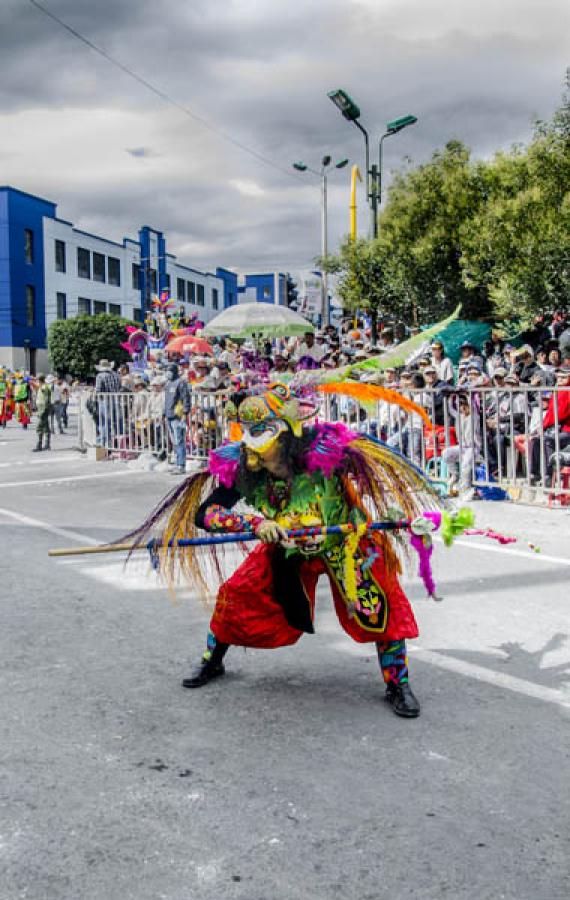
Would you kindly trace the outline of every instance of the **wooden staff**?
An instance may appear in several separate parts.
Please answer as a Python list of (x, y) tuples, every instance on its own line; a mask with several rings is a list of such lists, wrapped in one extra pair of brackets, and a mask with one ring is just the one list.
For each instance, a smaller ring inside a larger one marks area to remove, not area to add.
[[(134, 550), (156, 550), (161, 546), (159, 541), (153, 539), (146, 545), (140, 545), (136, 547), (130, 543), (50, 549), (47, 554), (52, 557), (124, 552)], [(215, 544), (247, 542), (259, 539), (254, 532), (239, 532), (237, 533), (222, 533), (188, 539), (181, 539), (175, 543), (179, 547), (191, 546), (206, 546)], [(337, 525), (313, 527), (286, 531), (288, 539), (303, 539), (308, 540), (317, 537), (339, 534), (347, 534), (355, 530), (356, 526), (350, 523)], [(411, 522), (404, 520), (395, 522), (389, 521), (368, 523), (366, 531), (409, 529)]]

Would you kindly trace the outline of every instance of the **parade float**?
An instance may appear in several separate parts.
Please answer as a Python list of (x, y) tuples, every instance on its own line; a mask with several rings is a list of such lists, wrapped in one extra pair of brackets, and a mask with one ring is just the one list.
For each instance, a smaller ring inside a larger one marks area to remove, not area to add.
[(197, 342), (203, 343), (197, 335), (205, 325), (195, 314), (191, 315), (185, 325), (181, 316), (174, 311), (175, 303), (169, 296), (168, 291), (163, 291), (160, 296), (153, 299), (149, 310), (142, 326), (126, 326), (127, 338), (121, 345), (131, 356), (131, 369), (139, 371), (147, 370), (149, 364), (174, 354), (182, 355), (192, 352), (205, 352), (203, 347), (199, 348)]

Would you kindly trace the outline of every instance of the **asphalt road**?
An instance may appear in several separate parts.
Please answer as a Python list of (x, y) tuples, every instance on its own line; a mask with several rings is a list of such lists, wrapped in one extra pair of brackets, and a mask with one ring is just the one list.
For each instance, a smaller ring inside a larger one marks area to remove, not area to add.
[(141, 559), (126, 571), (115, 556), (48, 559), (48, 547), (107, 541), (132, 527), (173, 483), (169, 475), (131, 472), (123, 463), (94, 463), (71, 451), (72, 439), (55, 437), (53, 453), (31, 455), (32, 436), (10, 426), (0, 434), (0, 613), (1, 732), (0, 895), (4, 900), (319, 900), (442, 900), (546, 900), (570, 897), (569, 732), (570, 692), (570, 517), (566, 511), (476, 503), (478, 522), (518, 535), (518, 542), (505, 548), (479, 538), (464, 538), (451, 552), (438, 545), (435, 568), (443, 603), (427, 602), (415, 577), (406, 582), (423, 632), (410, 650), (411, 681), (422, 703), (422, 716), (415, 721), (398, 720), (382, 702), (383, 689), (372, 653), (348, 640), (337, 625), (325, 586), (319, 594), (318, 634), (279, 652), (231, 650), (227, 660), (228, 676), (200, 691), (183, 691), (179, 681), (202, 651), (208, 615), (186, 591), (174, 605)]

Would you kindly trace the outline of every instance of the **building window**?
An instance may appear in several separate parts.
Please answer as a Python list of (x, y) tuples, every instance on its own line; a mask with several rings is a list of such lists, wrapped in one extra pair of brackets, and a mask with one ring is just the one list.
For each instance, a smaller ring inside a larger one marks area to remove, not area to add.
[(112, 257), (108, 257), (108, 284), (115, 286), (120, 286), (121, 282), (120, 273), (120, 260)]
[(263, 298), (266, 299), (271, 299), (272, 295), (271, 287), (269, 286), (264, 286), (263, 289)]
[(187, 284), (187, 302), (194, 304), (195, 302), (195, 284), (190, 281)]
[(179, 301), (185, 302), (186, 298), (186, 283), (184, 279), (178, 277), (177, 282), (177, 297)]
[(55, 268), (56, 272), (62, 273), (66, 273), (66, 249), (65, 242), (61, 240), (55, 240)]
[(133, 262), (132, 267), (132, 288), (135, 290), (140, 290), (141, 287), (140, 282), (140, 265)]
[(149, 269), (149, 277), (150, 289), (152, 293), (157, 294), (157, 273), (155, 269)]
[(78, 277), (88, 279), (91, 277), (90, 260), (90, 251), (86, 249), (78, 247), (77, 250), (77, 267)]
[(102, 254), (93, 251), (93, 280), (104, 283), (106, 279), (105, 266), (105, 256)]
[(107, 310), (106, 302), (102, 301), (95, 300), (93, 304), (93, 309), (94, 315), (105, 314)]
[(113, 303), (109, 303), (108, 310), (109, 314), (114, 315), (120, 317), (121, 315), (121, 306), (118, 304)]
[(204, 285), (198, 284), (197, 287), (197, 305), (203, 307), (205, 304), (205, 294)]
[(166, 273), (164, 276), (165, 282), (165, 288), (168, 292), (170, 295), (171, 283), (171, 279), (170, 274)]
[(67, 313), (66, 294), (58, 292), (56, 295), (56, 299), (57, 319), (67, 319)]
[(91, 315), (91, 300), (86, 298), (78, 297), (78, 315)]
[(25, 229), (24, 232), (25, 260), (27, 264), (32, 264), (34, 261), (34, 237), (32, 229)]
[(138, 323), (142, 323), (142, 310), (139, 308), (134, 308), (133, 311), (133, 320)]
[(212, 289), (212, 309), (217, 310), (219, 306), (219, 293), (218, 289)]
[(31, 285), (26, 285), (26, 323), (28, 327), (34, 327), (35, 323), (35, 287)]

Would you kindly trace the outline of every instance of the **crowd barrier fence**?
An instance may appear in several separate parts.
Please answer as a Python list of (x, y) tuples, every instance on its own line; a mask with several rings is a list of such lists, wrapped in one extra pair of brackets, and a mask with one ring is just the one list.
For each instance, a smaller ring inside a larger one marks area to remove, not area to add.
[[(540, 388), (522, 385), (515, 387), (484, 387), (407, 391), (403, 393), (425, 409), (432, 423), (429, 427), (417, 414), (408, 414), (398, 405), (385, 403), (361, 403), (351, 397), (324, 395), (319, 413), (319, 420), (339, 422), (383, 440), (429, 473), (444, 495), (456, 488), (459, 492), (475, 488), (490, 497), (499, 490), (508, 491), (513, 499), (542, 491), (550, 504), (570, 503), (570, 432), (564, 431), (559, 420), (563, 392), (568, 394), (570, 388)], [(133, 459), (145, 451), (166, 459), (171, 450), (168, 428), (161, 410), (162, 395), (124, 392), (83, 395), (79, 401), (83, 438), (91, 426), (92, 441), (116, 458)], [(228, 392), (208, 392), (192, 389), (186, 434), (187, 454), (191, 459), (206, 459), (210, 450), (227, 440), (228, 430), (224, 412)], [(549, 409), (551, 422), (546, 428), (543, 423)]]

